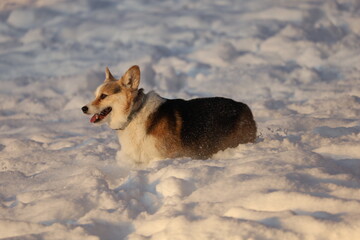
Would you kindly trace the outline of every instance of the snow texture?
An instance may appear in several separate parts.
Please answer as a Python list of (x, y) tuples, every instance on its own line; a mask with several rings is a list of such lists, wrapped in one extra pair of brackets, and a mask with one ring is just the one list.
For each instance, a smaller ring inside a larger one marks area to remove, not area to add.
[[(0, 238), (32, 240), (68, 239), (103, 240), (117, 239), (144, 240), (218, 239), (355, 240), (360, 239), (360, 3), (356, 0), (304, 0), (294, 1), (272, 0), (226, 0), (222, 1), (200, 0), (138, 1), (122, 0), (0, 0)], [(257, 143), (226, 150), (205, 161), (193, 159), (168, 159), (143, 166), (134, 165), (118, 153), (120, 147), (115, 133), (106, 126), (95, 127), (79, 109), (93, 97), (93, 91), (103, 80), (106, 65), (118, 77), (134, 63), (142, 68), (142, 88), (153, 90), (168, 98), (190, 98), (212, 96), (228, 97), (247, 103), (252, 109), (258, 124), (259, 134)]]

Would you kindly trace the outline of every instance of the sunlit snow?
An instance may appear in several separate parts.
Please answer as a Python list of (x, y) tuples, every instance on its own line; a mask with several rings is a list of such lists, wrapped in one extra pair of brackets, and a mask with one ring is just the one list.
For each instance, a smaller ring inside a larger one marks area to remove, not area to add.
[[(173, 240), (273, 239), (282, 240), (360, 240), (360, 2), (356, 0), (305, 0), (293, 1), (271, 0), (226, 0), (222, 1), (200, 0), (165, 1), (145, 0), (138, 1), (124, 0), (0, 0), (0, 238), (32, 240), (74, 239), (97, 240), (134, 239)], [(81, 107), (92, 99), (94, 90), (104, 79), (106, 65), (117, 78), (133, 64), (138, 64), (142, 71), (141, 87), (147, 91), (154, 90), (164, 97), (188, 99), (198, 97), (223, 96), (247, 103), (253, 111), (259, 130), (258, 143), (245, 145), (218, 153), (208, 160), (184, 159), (168, 159), (140, 166), (135, 165), (118, 153), (120, 147), (115, 132), (106, 126), (94, 126), (81, 111)]]

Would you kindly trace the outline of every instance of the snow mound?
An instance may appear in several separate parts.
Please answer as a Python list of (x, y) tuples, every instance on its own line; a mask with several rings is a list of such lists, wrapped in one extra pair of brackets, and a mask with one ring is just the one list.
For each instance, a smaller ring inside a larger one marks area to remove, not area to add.
[[(159, 1), (73, 0), (50, 1), (38, 0), (1, 0), (0, 8), (0, 239), (87, 239), (91, 240), (130, 239), (213, 239), (360, 240), (360, 40), (360, 3), (352, 0), (248, 1)], [(93, 91), (104, 79), (106, 65), (118, 77), (133, 64), (138, 64), (142, 71), (142, 86), (146, 91), (155, 90), (166, 98), (186, 98), (223, 96), (247, 103), (253, 111), (259, 129), (257, 142), (222, 151), (205, 161), (185, 158), (169, 159), (139, 166), (122, 156), (115, 133), (106, 126), (94, 127), (79, 109), (93, 97)]]

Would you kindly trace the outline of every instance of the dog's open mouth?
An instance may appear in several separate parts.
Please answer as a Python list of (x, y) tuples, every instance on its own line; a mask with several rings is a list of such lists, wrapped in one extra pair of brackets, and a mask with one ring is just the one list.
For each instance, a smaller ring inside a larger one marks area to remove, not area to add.
[(112, 110), (112, 108), (110, 107), (108, 107), (106, 108), (99, 113), (94, 114), (90, 120), (91, 123), (95, 123), (99, 122), (105, 118)]

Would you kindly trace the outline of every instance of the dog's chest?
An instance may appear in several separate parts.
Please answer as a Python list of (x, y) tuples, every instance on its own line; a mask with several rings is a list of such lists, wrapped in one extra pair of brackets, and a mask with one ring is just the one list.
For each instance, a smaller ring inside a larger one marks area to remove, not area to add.
[(148, 162), (154, 160), (163, 158), (163, 157), (156, 146), (157, 143), (154, 137), (146, 133), (146, 122), (149, 116), (164, 100), (156, 94), (152, 92), (148, 94), (147, 101), (143, 109), (133, 120), (127, 127), (124, 131), (119, 131), (118, 134), (119, 140), (121, 147), (121, 151), (137, 162), (142, 163)]
[(132, 125), (124, 132), (118, 134), (119, 140), (121, 147), (121, 151), (131, 158), (137, 162), (142, 163), (148, 162), (152, 160), (160, 159), (162, 157), (155, 145), (155, 140), (153, 137), (146, 134), (144, 126), (136, 126)]

